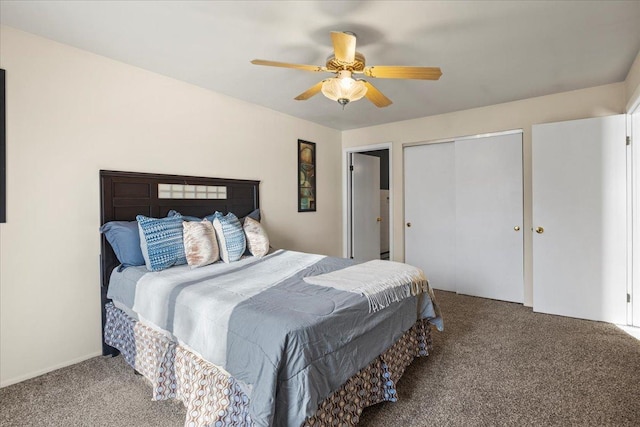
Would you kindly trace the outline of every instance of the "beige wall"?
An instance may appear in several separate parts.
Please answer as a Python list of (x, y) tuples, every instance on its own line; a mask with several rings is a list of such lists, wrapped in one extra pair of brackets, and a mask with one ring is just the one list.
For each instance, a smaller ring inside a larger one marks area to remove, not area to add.
[[(105, 169), (252, 179), (261, 180), (261, 205), (265, 223), (274, 246), (333, 255), (341, 255), (341, 229), (340, 170), (341, 136), (340, 132), (247, 103), (3, 26), (0, 35), (0, 67), (7, 70), (7, 223), (0, 225), (0, 384), (5, 385), (99, 354), (100, 350), (99, 263), (99, 169)], [(317, 142), (318, 188), (319, 205), (316, 213), (297, 213), (297, 163), (296, 142), (298, 138)]]
[[(346, 131), (342, 135), (343, 149), (365, 145), (387, 142), (393, 142), (393, 214), (394, 260), (404, 261), (403, 165), (403, 154), (402, 145), (406, 143), (422, 142), (515, 129), (523, 129), (524, 183), (524, 230), (530, 230), (532, 225), (531, 164), (531, 128), (533, 124), (616, 114), (624, 112), (624, 82), (609, 85), (580, 90), (440, 115)], [(525, 234), (525, 305), (532, 305), (532, 237), (530, 232)]]

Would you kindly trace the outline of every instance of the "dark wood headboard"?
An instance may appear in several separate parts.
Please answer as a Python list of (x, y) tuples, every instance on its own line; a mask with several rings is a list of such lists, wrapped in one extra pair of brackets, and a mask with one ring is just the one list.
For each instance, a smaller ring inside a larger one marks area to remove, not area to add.
[[(134, 221), (138, 214), (156, 218), (165, 217), (170, 210), (174, 209), (184, 215), (203, 217), (217, 211), (224, 213), (232, 212), (239, 217), (246, 215), (259, 207), (259, 181), (158, 174), (111, 171), (100, 170), (101, 200), (101, 224), (111, 221)], [(207, 186), (226, 186), (226, 199), (175, 199), (158, 197), (158, 184), (177, 184)], [(101, 296), (103, 335), (105, 320), (105, 304), (109, 301), (106, 295), (111, 272), (119, 263), (112, 248), (103, 235), (101, 241)], [(103, 336), (103, 355), (117, 355), (117, 350), (105, 344)]]

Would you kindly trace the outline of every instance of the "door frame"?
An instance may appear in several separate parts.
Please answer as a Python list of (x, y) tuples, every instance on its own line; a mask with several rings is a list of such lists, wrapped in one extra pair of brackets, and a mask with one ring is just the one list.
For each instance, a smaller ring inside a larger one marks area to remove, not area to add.
[(628, 212), (628, 246), (628, 264), (627, 268), (628, 280), (627, 292), (630, 297), (627, 307), (627, 325), (640, 327), (640, 149), (636, 148), (640, 140), (640, 127), (633, 124), (640, 123), (640, 97), (627, 106), (627, 135), (630, 139), (630, 143), (627, 147), (627, 152)]
[(343, 149), (342, 161), (343, 181), (343, 257), (349, 258), (351, 253), (352, 244), (351, 209), (352, 194), (351, 189), (351, 176), (349, 168), (351, 154), (379, 150), (388, 149), (389, 153), (389, 231), (389, 259), (393, 261), (394, 251), (394, 237), (393, 233), (394, 215), (393, 166), (393, 144), (390, 142), (353, 147)]

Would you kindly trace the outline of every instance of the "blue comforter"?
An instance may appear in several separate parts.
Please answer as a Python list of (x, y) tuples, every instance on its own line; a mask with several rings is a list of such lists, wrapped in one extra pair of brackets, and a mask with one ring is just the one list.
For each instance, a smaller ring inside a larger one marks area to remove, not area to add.
[(130, 307), (143, 319), (166, 330), (210, 362), (223, 368), (239, 381), (250, 399), (250, 415), (256, 426), (299, 426), (308, 417), (314, 414), (320, 402), (391, 345), (420, 318), (428, 318), (441, 330), (442, 322), (428, 293), (407, 298), (371, 314), (367, 299), (359, 294), (306, 283), (302, 277), (322, 274), (350, 266), (354, 261), (288, 251), (278, 251), (261, 259), (250, 259), (231, 264), (217, 264), (192, 270), (185, 265), (160, 272), (146, 273), (133, 285), (113, 279), (109, 289), (109, 297)]

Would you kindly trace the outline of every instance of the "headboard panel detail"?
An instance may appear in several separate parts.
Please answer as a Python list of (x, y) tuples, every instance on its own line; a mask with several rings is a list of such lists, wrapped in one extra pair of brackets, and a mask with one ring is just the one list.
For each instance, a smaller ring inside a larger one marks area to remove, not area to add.
[[(184, 215), (203, 217), (217, 211), (225, 213), (232, 212), (239, 217), (246, 215), (259, 207), (259, 181), (158, 174), (100, 170), (101, 200), (101, 224), (111, 221), (133, 221), (138, 214), (157, 218), (165, 217), (172, 208)], [(226, 186), (226, 198), (222, 199), (201, 198), (185, 199), (158, 198), (158, 184), (176, 184), (200, 186)], [(104, 304), (108, 301), (106, 295), (110, 274), (118, 264), (115, 254), (103, 235), (101, 241), (101, 296), (104, 328), (105, 317)], [(103, 354), (117, 354), (117, 350), (105, 344), (103, 339)]]

